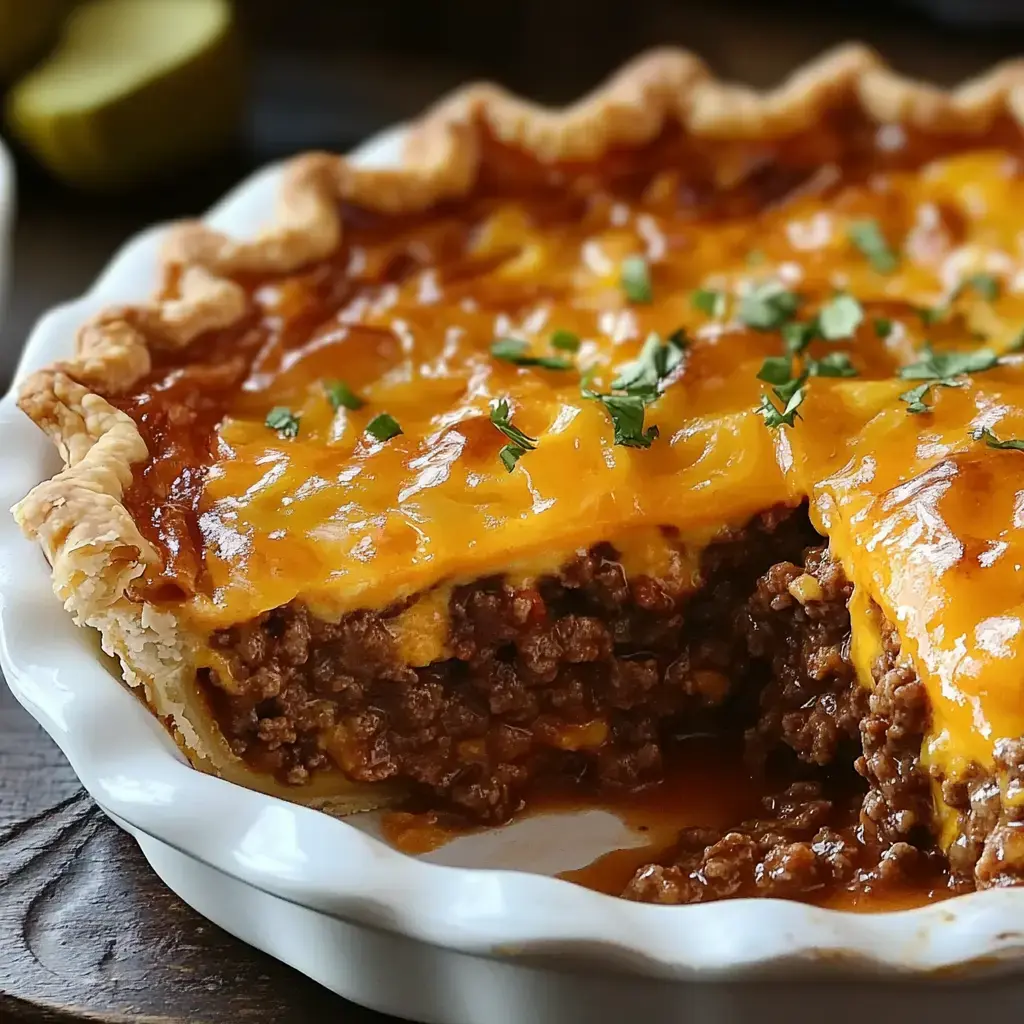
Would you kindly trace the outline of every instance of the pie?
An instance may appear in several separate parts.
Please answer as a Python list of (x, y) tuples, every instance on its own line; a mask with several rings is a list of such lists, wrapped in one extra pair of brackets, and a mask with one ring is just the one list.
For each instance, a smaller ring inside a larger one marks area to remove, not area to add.
[[(201, 224), (180, 225), (169, 238), (161, 289), (150, 304), (107, 310), (79, 331), (76, 354), (25, 381), (20, 406), (57, 444), (67, 468), (24, 498), (14, 515), (51, 561), (55, 591), (78, 623), (92, 627), (198, 769), (340, 814), (411, 800), (486, 824), (509, 820), (544, 780), (570, 777), (597, 791), (656, 783), (679, 735), (711, 732), (742, 736), (751, 765), (782, 765), (789, 778), (760, 817), (725, 830), (687, 829), (668, 861), (641, 870), (626, 894), (671, 903), (750, 894), (797, 896), (857, 878), (878, 883), (940, 862), (955, 890), (1019, 883), (1024, 867), (1024, 66), (1007, 64), (950, 93), (895, 76), (869, 51), (852, 45), (823, 56), (765, 95), (718, 82), (695, 57), (672, 50), (643, 56), (590, 96), (563, 111), (542, 110), (490, 86), (471, 86), (443, 101), (410, 130), (402, 169), (368, 169), (327, 153), (301, 156), (287, 169), (276, 220), (255, 240), (231, 239)], [(838, 825), (834, 777), (850, 780), (854, 814)]]

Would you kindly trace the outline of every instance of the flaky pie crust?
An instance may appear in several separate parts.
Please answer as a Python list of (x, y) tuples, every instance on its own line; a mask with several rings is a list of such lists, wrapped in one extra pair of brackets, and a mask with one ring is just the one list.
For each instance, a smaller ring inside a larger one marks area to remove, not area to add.
[(64, 458), (65, 470), (34, 488), (12, 511), (27, 536), (38, 540), (51, 564), (54, 590), (78, 623), (99, 630), (105, 651), (120, 658), (128, 684), (141, 688), (150, 707), (168, 722), (195, 765), (239, 782), (338, 813), (367, 809), (388, 799), (387, 787), (331, 783), (327, 789), (284, 787), (250, 769), (231, 752), (191, 685), (201, 642), (170, 612), (130, 597), (130, 585), (157, 557), (120, 501), (136, 466), (148, 458), (147, 448), (132, 419), (94, 392), (124, 393), (149, 372), (153, 349), (182, 347), (206, 331), (228, 327), (247, 313), (246, 295), (232, 277), (245, 273), (285, 273), (327, 256), (339, 246), (344, 226), (339, 200), (387, 214), (417, 212), (471, 191), (487, 161), (486, 137), (533, 155), (541, 164), (597, 162), (610, 150), (643, 146), (672, 123), (694, 136), (721, 140), (768, 141), (813, 128), (829, 111), (854, 104), (879, 123), (897, 122), (927, 133), (983, 134), (999, 116), (1009, 116), (1024, 124), (1024, 62), (1005, 63), (949, 92), (898, 76), (863, 45), (847, 45), (820, 56), (771, 91), (759, 92), (716, 80), (701, 60), (681, 50), (657, 50), (633, 60), (602, 86), (570, 107), (554, 110), (534, 105), (491, 84), (470, 84), (439, 102), (409, 129), (401, 166), (391, 169), (365, 168), (342, 156), (316, 152), (295, 158), (286, 168), (275, 221), (254, 240), (235, 240), (199, 222), (180, 224), (169, 235), (163, 258), (181, 268), (179, 298), (105, 310), (78, 331), (74, 356), (31, 375), (20, 390), (19, 405), (50, 437)]

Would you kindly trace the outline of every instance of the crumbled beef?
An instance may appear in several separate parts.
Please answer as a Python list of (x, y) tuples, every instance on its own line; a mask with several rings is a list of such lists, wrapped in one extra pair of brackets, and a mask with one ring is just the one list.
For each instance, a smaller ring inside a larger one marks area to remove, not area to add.
[(866, 833), (881, 842), (912, 841), (929, 842), (932, 834), (932, 797), (929, 776), (920, 763), (922, 743), (931, 716), (927, 692), (911, 667), (900, 662), (900, 642), (896, 629), (886, 622), (882, 635), (882, 654), (873, 670), (875, 685), (870, 697), (868, 714), (859, 723), (864, 754), (855, 761), (856, 770), (870, 783), (861, 814), (861, 823)]
[(950, 873), (955, 885), (961, 890), (1024, 884), (1024, 807), (1018, 805), (1024, 773), (1024, 740), (1000, 740), (996, 745), (993, 770), (986, 770), (973, 764), (962, 777), (954, 781), (946, 779), (936, 770), (933, 775), (940, 785), (943, 801), (957, 812), (957, 834), (948, 851)]
[(748, 732), (748, 752), (757, 763), (781, 742), (793, 749), (801, 760), (820, 765), (832, 764), (842, 747), (851, 751), (859, 735), (859, 724), (867, 708), (867, 692), (858, 682), (847, 654), (850, 624), (847, 606), (852, 589), (841, 568), (822, 546), (807, 550), (801, 566), (788, 561), (777, 563), (760, 579), (740, 618), (751, 658), (767, 663), (769, 680), (761, 692), (759, 720)]
[(636, 901), (678, 904), (757, 895), (787, 898), (807, 897), (822, 888), (851, 882), (865, 851), (849, 828), (839, 832), (829, 826), (835, 815), (834, 801), (824, 798), (821, 784), (815, 782), (796, 782), (779, 795), (764, 799), (765, 817), (741, 823), (736, 828), (722, 832), (700, 828), (684, 829), (667, 865), (648, 865), (638, 871), (622, 895)]
[(282, 779), (300, 782), (333, 759), (356, 781), (401, 780), (479, 820), (501, 821), (519, 809), (529, 780), (546, 774), (584, 777), (597, 786), (632, 787), (660, 778), (665, 738), (678, 718), (723, 710), (746, 669), (746, 646), (735, 637), (735, 616), (761, 574), (779, 557), (796, 557), (813, 535), (804, 511), (781, 507), (722, 537), (703, 552), (697, 589), (681, 542), (662, 576), (628, 575), (611, 544), (600, 544), (574, 557), (558, 573), (518, 587), (495, 576), (453, 589), (449, 603), (449, 659), (423, 668), (403, 663), (390, 626), (405, 606), (350, 614), (334, 624), (317, 618), (297, 601), (212, 637), (230, 663), (230, 679), (208, 672), (208, 691), (233, 750)]
[(873, 692), (859, 683), (849, 657), (851, 584), (823, 546), (807, 549), (798, 562), (778, 561), (761, 578), (735, 619), (749, 654), (749, 672), (762, 678), (756, 723), (745, 734), (749, 762), (761, 771), (768, 759), (786, 749), (827, 782), (854, 760), (858, 741), (864, 745), (857, 765), (869, 788), (836, 805), (817, 780), (796, 782), (778, 797), (766, 801), (766, 815), (723, 832), (687, 828), (666, 863), (648, 865), (637, 872), (623, 895), (634, 900), (676, 904), (754, 895), (804, 899), (849, 883), (896, 887), (933, 862), (915, 843), (927, 847), (932, 841), (929, 779), (920, 766), (921, 743), (929, 719), (925, 691), (910, 671), (900, 664), (896, 632), (887, 626)]

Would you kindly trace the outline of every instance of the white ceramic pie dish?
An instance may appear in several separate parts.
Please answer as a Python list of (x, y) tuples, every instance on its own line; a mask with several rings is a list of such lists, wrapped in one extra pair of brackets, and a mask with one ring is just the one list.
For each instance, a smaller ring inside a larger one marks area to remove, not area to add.
[[(134, 834), (154, 868), (174, 890), (208, 918), (351, 999), (393, 1013), (428, 1021), (465, 1022), (670, 1019), (684, 1006), (708, 1019), (733, 1019), (753, 1007), (788, 1014), (811, 992), (812, 974), (840, 974), (849, 996), (829, 1005), (834, 1021), (873, 1011), (866, 1003), (891, 990), (886, 981), (960, 968), (974, 975), (1024, 963), (1024, 890), (989, 891), (913, 911), (860, 916), (774, 900), (743, 900), (674, 909), (616, 900), (541, 874), (436, 863), (546, 866), (539, 845), (572, 846), (595, 822), (537, 828), (517, 845), (500, 832), (460, 851), (454, 845), (424, 861), (396, 852), (372, 836), (373, 819), (343, 821), (243, 789), (192, 770), (145, 707), (112, 679), (113, 671), (89, 633), (75, 627), (52, 594), (48, 569), (41, 553), (5, 514), (0, 519), (0, 662), (13, 693), (63, 749), (86, 788), (113, 819)], [(29, 339), (18, 377), (69, 353), (76, 327), (107, 304), (145, 300), (156, 283), (161, 226), (136, 236), (118, 253), (88, 294), (45, 315)], [(48, 441), (8, 395), (0, 404), (0, 505), (7, 508), (60, 467)], [(254, 175), (210, 211), (209, 222), (235, 235), (254, 235), (272, 206), (280, 171), (272, 166)], [(364, 160), (395, 160), (401, 131), (394, 130), (359, 151)], [(769, 984), (733, 985), (737, 979), (794, 977), (806, 979), (798, 988)], [(951, 1010), (957, 997), (948, 988), (942, 1004)], [(991, 979), (993, 996), (1008, 984)]]

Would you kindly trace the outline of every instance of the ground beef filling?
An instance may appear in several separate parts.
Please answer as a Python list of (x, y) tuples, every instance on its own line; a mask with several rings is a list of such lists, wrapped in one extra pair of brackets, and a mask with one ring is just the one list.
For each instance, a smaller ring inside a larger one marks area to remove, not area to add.
[(955, 781), (946, 779), (938, 772), (934, 773), (935, 781), (939, 784), (944, 802), (958, 812), (957, 835), (948, 850), (951, 881), (959, 891), (1024, 884), (1024, 806), (1021, 802), (1024, 791), (1024, 740), (1002, 740), (995, 745), (994, 770), (987, 771), (975, 765), (961, 778)]
[[(806, 549), (799, 563), (779, 562), (760, 578), (737, 618), (737, 633), (746, 643), (751, 679), (761, 676), (758, 717), (745, 733), (748, 758), (759, 767), (769, 760), (789, 759), (782, 772), (800, 779), (764, 801), (764, 815), (726, 830), (685, 829), (663, 863), (648, 865), (638, 871), (622, 895), (638, 901), (674, 904), (753, 896), (808, 899), (838, 887), (868, 886), (875, 889), (906, 884), (918, 876), (935, 877), (929, 780), (918, 762), (927, 721), (927, 703), (923, 687), (899, 662), (896, 632), (887, 626), (883, 640), (884, 653), (874, 670), (875, 686), (871, 692), (857, 681), (849, 656), (851, 586), (824, 546)], [(862, 778), (861, 786), (851, 785), (851, 763)]]
[(752, 699), (737, 683), (748, 677), (748, 647), (737, 634), (737, 616), (762, 575), (780, 558), (796, 559), (814, 537), (804, 509), (777, 508), (711, 545), (701, 556), (701, 586), (694, 592), (690, 579), (628, 577), (612, 545), (598, 545), (529, 587), (514, 587), (498, 576), (454, 589), (449, 602), (451, 659), (419, 669), (402, 663), (388, 625), (403, 609), (353, 613), (338, 623), (323, 622), (297, 602), (215, 635), (211, 641), (230, 662), (229, 680), (205, 672), (210, 701), (234, 750), (253, 764), (297, 785), (335, 761), (358, 782), (400, 781), (431, 805), (452, 807), (478, 821), (506, 821), (522, 804), (528, 784), (541, 777), (572, 777), (595, 787), (636, 787), (661, 777), (664, 745), (678, 722), (692, 729), (742, 715), (737, 708)]
[(801, 781), (764, 800), (764, 818), (744, 822), (727, 831), (692, 828), (683, 830), (667, 864), (649, 864), (638, 871), (622, 895), (632, 900), (668, 904), (698, 903), (727, 898), (762, 896), (797, 899), (811, 899), (823, 891), (851, 885), (881, 887), (901, 884), (929, 867), (930, 855), (903, 841), (881, 846), (864, 842), (853, 824), (860, 795), (847, 795), (841, 799), (826, 796), (826, 785), (815, 781)]
[(785, 780), (758, 817), (726, 830), (685, 829), (666, 858), (639, 870), (623, 895), (648, 902), (685, 903), (752, 895), (808, 898), (835, 886), (897, 884), (923, 871), (935, 876), (933, 782), (960, 816), (960, 835), (949, 855), (952, 878), (961, 889), (1024, 882), (1024, 811), (1012, 806), (1024, 780), (1024, 743), (1001, 744), (994, 773), (979, 771), (954, 783), (927, 776), (919, 760), (929, 718), (927, 693), (910, 668), (900, 662), (898, 634), (887, 623), (871, 689), (859, 683), (849, 657), (851, 585), (809, 525), (805, 509), (771, 510), (705, 549), (697, 590), (682, 577), (629, 577), (612, 545), (598, 545), (532, 585), (515, 587), (499, 576), (454, 589), (449, 600), (450, 659), (420, 668), (402, 663), (389, 625), (404, 607), (351, 614), (338, 623), (322, 622), (297, 602), (212, 637), (230, 664), (230, 680), (206, 672), (206, 691), (234, 750), (253, 764), (297, 786), (334, 764), (361, 782), (399, 781), (422, 806), (455, 810), (472, 822), (504, 822), (522, 806), (531, 785), (545, 779), (571, 779), (590, 789), (635, 788), (658, 780), (675, 737), (705, 731), (743, 735), (751, 768)]

